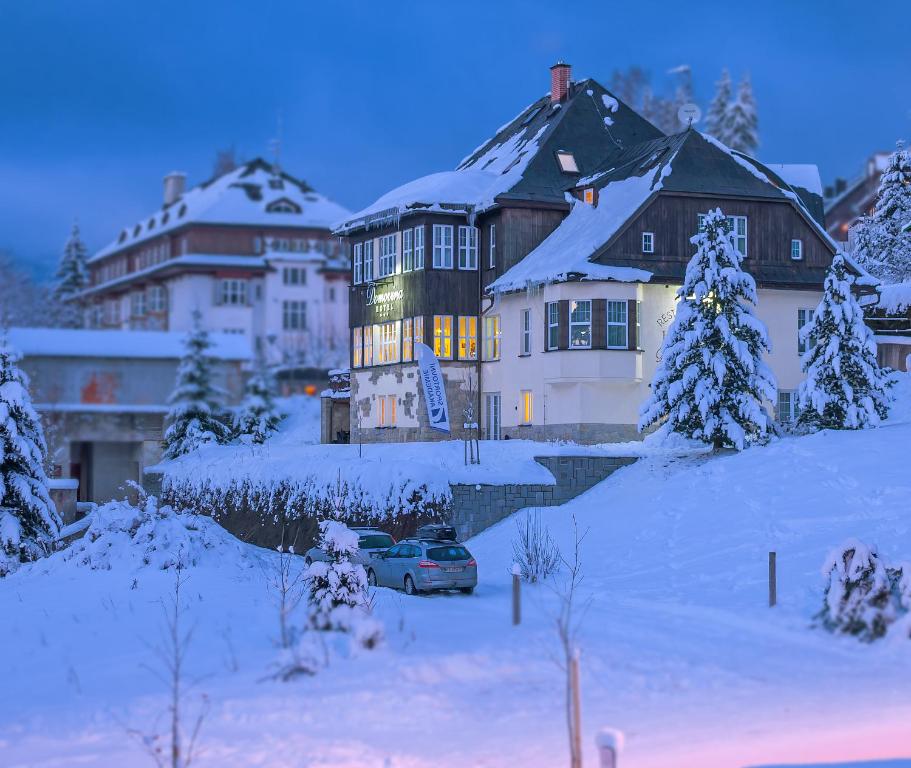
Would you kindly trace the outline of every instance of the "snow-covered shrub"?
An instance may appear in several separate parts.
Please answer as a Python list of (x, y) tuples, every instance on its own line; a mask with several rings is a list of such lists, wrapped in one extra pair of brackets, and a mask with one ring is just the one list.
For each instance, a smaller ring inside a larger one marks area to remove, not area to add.
[(281, 418), (273, 397), (274, 382), (263, 362), (259, 361), (258, 366), (247, 382), (242, 402), (234, 417), (233, 432), (235, 437), (244, 438), (255, 444), (261, 444), (276, 430)]
[(526, 513), (523, 519), (516, 519), (517, 534), (513, 541), (513, 550), (514, 562), (519, 565), (523, 580), (530, 583), (535, 583), (543, 581), (558, 570), (561, 562), (559, 550), (553, 540), (547, 527), (543, 525), (539, 510), (533, 510)]
[(876, 549), (852, 538), (830, 554), (823, 568), (823, 574), (827, 579), (823, 608), (819, 616), (823, 627), (834, 633), (853, 635), (864, 642), (871, 642), (884, 636), (890, 625), (902, 614), (908, 611), (909, 598), (901, 593), (908, 588), (908, 580), (901, 569), (889, 568), (881, 561)]
[(731, 447), (741, 450), (750, 442), (764, 439), (772, 428), (772, 422), (762, 402), (775, 399), (777, 389), (773, 375), (761, 357), (770, 347), (765, 325), (753, 314), (752, 307), (757, 301), (755, 280), (741, 269), (742, 256), (737, 249), (735, 236), (721, 210), (716, 208), (704, 217), (702, 231), (690, 239), (697, 248), (687, 267), (683, 285), (678, 289), (676, 314), (663, 345), (662, 358), (654, 376), (651, 395), (640, 411), (639, 431), (665, 421), (669, 430), (711, 444), (714, 448)]

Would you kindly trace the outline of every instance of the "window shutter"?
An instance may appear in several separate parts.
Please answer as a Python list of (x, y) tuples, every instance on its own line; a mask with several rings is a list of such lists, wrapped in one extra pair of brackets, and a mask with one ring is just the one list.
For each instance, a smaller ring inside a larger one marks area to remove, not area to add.
[(638, 349), (638, 320), (637, 316), (638, 308), (638, 304), (637, 300), (631, 299), (627, 301), (627, 324), (628, 350), (634, 350)]
[(607, 316), (607, 299), (594, 299), (592, 302), (592, 347), (595, 349), (603, 349), (607, 348), (607, 331), (606, 324)]
[(558, 305), (559, 306), (558, 317), (559, 322), (558, 329), (558, 349), (569, 349), (569, 300), (559, 300)]
[(543, 344), (542, 350), (546, 353), (549, 349), (549, 310), (550, 302), (544, 302), (544, 329), (542, 334)]

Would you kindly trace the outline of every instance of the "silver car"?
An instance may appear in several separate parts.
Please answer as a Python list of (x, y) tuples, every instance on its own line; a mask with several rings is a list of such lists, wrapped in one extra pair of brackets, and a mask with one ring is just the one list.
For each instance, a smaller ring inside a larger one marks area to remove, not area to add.
[(380, 554), (367, 565), (368, 583), (372, 586), (384, 586), (402, 589), (410, 595), (420, 592), (455, 589), (470, 595), (477, 584), (477, 563), (465, 546), (457, 542), (425, 539), (406, 539)]
[[(351, 560), (367, 567), (376, 555), (384, 552), (395, 544), (394, 538), (389, 534), (374, 528), (366, 528), (356, 527), (350, 529), (359, 535), (359, 553)], [(307, 565), (315, 561), (329, 562), (330, 558), (325, 551), (318, 547), (311, 547), (305, 555), (305, 561)]]

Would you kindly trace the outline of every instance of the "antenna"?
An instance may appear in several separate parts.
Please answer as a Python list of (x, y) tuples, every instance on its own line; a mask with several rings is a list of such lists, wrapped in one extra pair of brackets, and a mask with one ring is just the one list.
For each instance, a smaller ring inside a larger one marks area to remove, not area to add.
[(273, 173), (278, 176), (280, 172), (280, 162), (282, 139), (282, 111), (278, 109), (276, 119), (276, 137), (270, 140), (269, 145), (274, 155), (273, 168)]
[(693, 124), (698, 122), (702, 117), (701, 109), (695, 103), (685, 103), (678, 108), (677, 115), (678, 119), (687, 129), (691, 128)]

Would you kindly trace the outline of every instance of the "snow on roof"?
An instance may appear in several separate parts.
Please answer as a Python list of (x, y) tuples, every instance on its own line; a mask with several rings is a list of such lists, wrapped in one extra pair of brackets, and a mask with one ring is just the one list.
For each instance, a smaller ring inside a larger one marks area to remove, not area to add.
[(766, 163), (765, 165), (789, 185), (803, 188), (821, 197), (823, 193), (821, 179), (818, 168), (815, 164), (778, 164)]
[(889, 314), (900, 314), (906, 312), (911, 306), (911, 282), (903, 282), (899, 283), (881, 285), (880, 290), (879, 301), (875, 306)]
[(549, 126), (545, 124), (531, 137), (527, 128), (514, 134), (506, 141), (493, 147), (478, 158), (460, 166), (458, 170), (436, 173), (413, 180), (387, 193), (337, 227), (337, 231), (344, 232), (367, 224), (374, 218), (384, 219), (401, 215), (410, 209), (445, 211), (483, 210), (493, 205), (496, 196), (510, 189), (521, 177), (528, 163), (537, 151), (540, 137)]
[[(168, 331), (108, 330), (87, 330), (77, 329), (12, 327), (7, 332), (8, 343), (25, 357), (81, 357), (167, 359), (179, 359), (184, 353), (185, 333)], [(250, 343), (246, 337), (237, 334), (209, 333), (213, 345), (209, 352), (211, 357), (224, 360), (245, 360), (251, 357)]]
[[(124, 248), (132, 246), (189, 223), (258, 225), (330, 229), (334, 224), (350, 215), (348, 210), (313, 190), (304, 183), (284, 173), (276, 175), (267, 163), (257, 158), (209, 182), (195, 186), (183, 194), (172, 204), (122, 231), (119, 237), (92, 256), (89, 262), (101, 259)], [(274, 206), (296, 209), (292, 210), (271, 210)]]
[(648, 282), (653, 273), (641, 269), (603, 265), (590, 262), (591, 258), (647, 200), (661, 188), (663, 179), (671, 173), (671, 164), (667, 163), (661, 169), (657, 179), (655, 173), (650, 172), (643, 176), (633, 176), (607, 185), (601, 189), (597, 206), (576, 202), (568, 216), (540, 245), (488, 287), (488, 291), (493, 293), (519, 290), (529, 285), (560, 281), (574, 274), (590, 280), (614, 280), (626, 282)]

